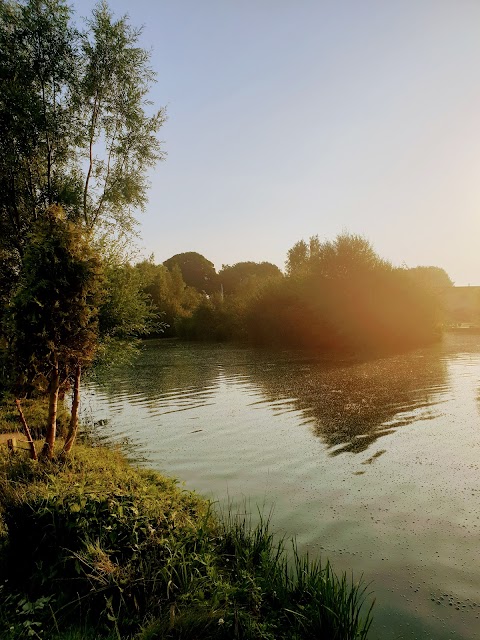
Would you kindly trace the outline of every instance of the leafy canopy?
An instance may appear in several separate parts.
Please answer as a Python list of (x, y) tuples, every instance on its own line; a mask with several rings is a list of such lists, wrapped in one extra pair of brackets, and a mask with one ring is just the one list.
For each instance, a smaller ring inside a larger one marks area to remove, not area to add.
[(149, 65), (149, 54), (138, 45), (140, 30), (131, 27), (126, 17), (115, 19), (104, 1), (97, 5), (83, 33), (73, 25), (71, 8), (62, 0), (0, 1), (0, 248), (21, 258), (28, 233), (35, 221), (53, 204), (61, 204), (70, 220), (82, 220), (88, 228), (118, 233), (131, 233), (135, 226), (133, 211), (145, 205), (147, 188), (146, 170), (163, 157), (157, 134), (165, 118), (164, 110), (154, 111), (148, 100), (148, 91), (156, 76)]
[(50, 381), (52, 369), (58, 369), (60, 382), (66, 381), (77, 364), (84, 365), (92, 361), (97, 347), (98, 333), (98, 308), (103, 294), (103, 278), (100, 260), (86, 232), (66, 219), (61, 207), (51, 206), (45, 216), (37, 221), (25, 249), (23, 270), (18, 288), (14, 297), (11, 309), (11, 350), (16, 370), (23, 375), (18, 381), (24, 388), (34, 386), (46, 389)]
[[(12, 301), (21, 279), (24, 288), (27, 251), (32, 253), (31, 236), (38, 233), (37, 222), (49, 218), (52, 205), (63, 207), (66, 221), (75, 225), (104, 253), (112, 255), (112, 244), (122, 245), (135, 231), (134, 211), (145, 206), (148, 184), (146, 171), (164, 156), (157, 135), (165, 119), (164, 109), (154, 110), (148, 99), (148, 92), (156, 77), (149, 63), (149, 53), (139, 46), (140, 30), (132, 27), (126, 17), (115, 18), (105, 2), (97, 4), (82, 31), (73, 22), (73, 11), (64, 0), (0, 0), (0, 329), (5, 336), (6, 310)], [(110, 303), (121, 287), (130, 294), (133, 290), (130, 277), (116, 278), (108, 269), (108, 280), (116, 290), (104, 304)], [(126, 313), (122, 313), (113, 332), (113, 316), (108, 327), (108, 335), (127, 333)], [(131, 330), (137, 333), (143, 321), (138, 315), (132, 315)], [(131, 299), (131, 306), (137, 311), (146, 309), (143, 301)], [(128, 270), (122, 256), (112, 268)]]
[(241, 289), (242, 285), (245, 286), (250, 283), (257, 283), (270, 278), (277, 278), (282, 276), (280, 269), (274, 264), (267, 262), (258, 263), (250, 261), (236, 263), (232, 265), (222, 265), (222, 269), (218, 272), (218, 279), (222, 285), (225, 294), (237, 293)]
[(416, 266), (418, 267), (408, 269), (408, 272), (415, 281), (429, 289), (436, 291), (441, 291), (449, 288), (453, 286), (453, 283), (446, 271), (442, 268), (434, 266)]
[(171, 271), (176, 265), (180, 269), (183, 279), (187, 286), (193, 287), (198, 291), (210, 294), (218, 289), (217, 282), (217, 274), (214, 265), (202, 255), (196, 252), (185, 252), (185, 253), (176, 254), (162, 263)]

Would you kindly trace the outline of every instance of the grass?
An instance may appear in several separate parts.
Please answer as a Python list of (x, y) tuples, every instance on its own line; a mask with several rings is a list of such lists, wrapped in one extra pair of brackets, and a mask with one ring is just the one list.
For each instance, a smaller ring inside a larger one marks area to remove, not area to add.
[(0, 448), (0, 574), (8, 580), (0, 585), (0, 637), (5, 640), (17, 640), (29, 637), (59, 640), (128, 639), (145, 640), (190, 639), (299, 640), (309, 638), (336, 640), (365, 640), (372, 620), (365, 585), (335, 574), (329, 565), (300, 554), (294, 543), (275, 540), (267, 519), (254, 526), (246, 519), (229, 514), (222, 518), (213, 513), (210, 503), (160, 474), (131, 466), (118, 450), (78, 445), (71, 460), (43, 465), (31, 461), (21, 454), (10, 456), (4, 447)]
[[(21, 402), (22, 409), (31, 432), (34, 439), (39, 439), (45, 436), (48, 413), (48, 398), (46, 397), (31, 399), (22, 399)], [(22, 432), (18, 411), (15, 405), (15, 398), (12, 396), (7, 396), (0, 401), (0, 434), (14, 432)], [(58, 406), (57, 421), (57, 431), (60, 436), (64, 436), (67, 432), (69, 420), (69, 413), (61, 401)]]

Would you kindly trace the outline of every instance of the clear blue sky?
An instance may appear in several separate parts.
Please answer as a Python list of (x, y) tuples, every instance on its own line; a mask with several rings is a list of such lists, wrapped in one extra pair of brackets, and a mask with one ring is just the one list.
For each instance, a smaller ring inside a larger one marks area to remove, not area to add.
[[(145, 213), (139, 215), (144, 255), (154, 253), (157, 263), (182, 251), (198, 251), (216, 264), (267, 260), (283, 266), (287, 250), (298, 240), (316, 234), (329, 240), (344, 229), (367, 236), (379, 254), (397, 264), (443, 266), (457, 285), (480, 283), (480, 0), (149, 0), (110, 0), (110, 6), (116, 15), (128, 14), (134, 26), (144, 25), (141, 45), (152, 50), (152, 66), (159, 75), (151, 97), (158, 106), (167, 106), (168, 120), (160, 133), (168, 156), (151, 174), (150, 202)], [(95, 3), (90, 0), (72, 2), (77, 15), (88, 15)]]

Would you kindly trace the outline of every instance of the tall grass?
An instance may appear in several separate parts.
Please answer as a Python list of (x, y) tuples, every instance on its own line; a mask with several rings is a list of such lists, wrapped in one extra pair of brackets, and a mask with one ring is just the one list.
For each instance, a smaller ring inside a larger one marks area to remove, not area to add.
[(6, 640), (35, 637), (71, 640), (80, 637), (150, 640), (173, 639), (233, 639), (296, 640), (312, 638), (335, 640), (366, 639), (371, 622), (371, 607), (365, 585), (343, 575), (337, 577), (329, 566), (299, 553), (296, 546), (274, 537), (267, 517), (254, 526), (245, 518), (229, 513), (222, 517), (213, 514), (211, 504), (157, 473), (133, 468), (118, 452), (102, 448), (79, 446), (71, 461), (40, 466), (24, 458), (0, 452), (0, 516), (4, 526), (0, 539), (0, 573), (9, 580), (0, 587), (0, 636)]

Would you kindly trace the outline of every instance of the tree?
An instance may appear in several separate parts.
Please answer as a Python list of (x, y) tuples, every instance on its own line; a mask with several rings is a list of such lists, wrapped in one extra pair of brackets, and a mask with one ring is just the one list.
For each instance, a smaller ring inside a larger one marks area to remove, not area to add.
[(405, 269), (396, 269), (388, 262), (379, 257), (366, 239), (354, 234), (342, 233), (333, 241), (320, 242), (317, 236), (313, 236), (308, 243), (300, 240), (289, 252), (287, 262), (287, 277), (262, 290), (251, 304), (247, 320), (248, 334), (257, 342), (265, 343), (274, 342), (309, 348), (370, 352), (382, 349), (398, 349), (426, 343), (438, 339), (440, 312), (437, 296), (432, 296), (410, 276)]
[(155, 316), (148, 297), (143, 291), (145, 283), (141, 273), (128, 263), (120, 264), (113, 263), (105, 266), (105, 292), (104, 299), (99, 312), (100, 332), (103, 341), (114, 339), (122, 340), (134, 337), (147, 335), (155, 320)]
[(0, 247), (4, 264), (9, 267), (1, 272), (2, 289), (9, 299), (19, 274), (22, 256), (29, 231), (39, 216), (53, 201), (66, 200), (60, 193), (59, 172), (64, 174), (63, 187), (68, 182), (65, 167), (69, 153), (72, 125), (70, 112), (65, 105), (71, 97), (75, 52), (75, 36), (69, 25), (69, 11), (63, 2), (31, 2), (24, 4), (9, 2), (0, 2)]
[(83, 34), (72, 25), (72, 9), (62, 0), (32, 0), (4, 2), (0, 6), (0, 251), (9, 269), (0, 274), (0, 290), (10, 296), (21, 271), (22, 259), (30, 230), (51, 204), (61, 204), (69, 220), (95, 230), (97, 237), (103, 232), (108, 234), (131, 233), (135, 225), (133, 210), (145, 206), (147, 189), (146, 170), (163, 156), (156, 135), (165, 118), (164, 110), (152, 112), (146, 96), (155, 75), (149, 66), (149, 54), (138, 46), (140, 31), (131, 27), (125, 17), (115, 20), (106, 3), (102, 2), (96, 7)]
[(170, 271), (164, 264), (155, 265), (152, 260), (146, 260), (134, 266), (142, 275), (144, 293), (149, 297), (155, 310), (162, 322), (162, 334), (166, 336), (172, 336), (176, 334), (176, 325), (180, 319), (189, 317), (200, 302), (203, 296), (195, 289), (186, 285), (179, 267), (176, 263)]
[(433, 291), (440, 292), (453, 286), (453, 283), (446, 271), (442, 268), (434, 266), (416, 266), (418, 267), (408, 269), (407, 271), (410, 276), (418, 283)]
[[(82, 367), (89, 363), (97, 346), (96, 322), (88, 323), (90, 340), (85, 342), (74, 363), (73, 300), (79, 313), (90, 313), (81, 296), (76, 300), (67, 296), (62, 283), (73, 275), (69, 270), (75, 263), (81, 272), (82, 260), (90, 261), (94, 245), (100, 247), (122, 236), (131, 236), (135, 225), (134, 210), (145, 206), (147, 189), (146, 170), (163, 156), (157, 134), (165, 118), (164, 110), (154, 111), (146, 98), (155, 75), (149, 65), (149, 54), (138, 45), (140, 30), (131, 27), (126, 17), (115, 19), (104, 1), (97, 5), (83, 33), (73, 25), (71, 9), (64, 0), (0, 0), (0, 302), (0, 342), (9, 342), (16, 355), (17, 373), (26, 376), (24, 382), (27, 386), (44, 379), (51, 399), (48, 444), (50, 456), (55, 436), (54, 408), (59, 388), (75, 370), (71, 435), (75, 433), (78, 408), (75, 404)], [(140, 312), (125, 318), (127, 303), (115, 317), (109, 319), (107, 338), (141, 329), (146, 318), (145, 301), (137, 289), (137, 299), (129, 307)], [(125, 261), (117, 261), (114, 267), (109, 265), (107, 275), (112, 288), (130, 279)], [(47, 323), (47, 311), (37, 305), (40, 294), (57, 296), (53, 329)], [(55, 261), (56, 287), (38, 242), (38, 237), (45, 237), (45, 249)], [(35, 284), (34, 275), (39, 269), (32, 257), (35, 253), (51, 279)], [(74, 255), (67, 239), (77, 237), (79, 244), (75, 260), (62, 262), (56, 255)], [(14, 331), (7, 334), (5, 310), (11, 306), (14, 310)], [(103, 307), (119, 311), (120, 306), (112, 303), (118, 292), (112, 292)], [(30, 341), (28, 326), (22, 320), (22, 313), (31, 320), (35, 338)], [(125, 268), (114, 277), (115, 267)], [(44, 230), (52, 227), (52, 239)], [(43, 322), (44, 331), (36, 327)], [(33, 294), (39, 286), (39, 297)]]
[(277, 278), (282, 276), (280, 269), (274, 264), (267, 262), (255, 263), (257, 262), (246, 261), (248, 262), (240, 262), (233, 265), (222, 265), (222, 269), (218, 272), (218, 279), (222, 286), (225, 294), (233, 294), (238, 292), (242, 285), (245, 286), (252, 283), (258, 283), (270, 278)]
[(171, 272), (176, 264), (181, 272), (183, 279), (187, 286), (193, 287), (198, 291), (210, 294), (218, 290), (218, 280), (216, 271), (213, 263), (197, 252), (187, 252), (174, 255), (163, 263)]
[(148, 183), (144, 171), (162, 157), (156, 134), (166, 118), (162, 109), (149, 116), (145, 111), (148, 106), (147, 95), (155, 74), (149, 66), (149, 53), (137, 46), (141, 30), (132, 28), (125, 17), (115, 21), (106, 3), (102, 1), (94, 10), (92, 18), (88, 23), (90, 30), (81, 35), (81, 52), (85, 63), (80, 68), (80, 78), (73, 102), (80, 118), (81, 127), (78, 142), (80, 154), (87, 158), (87, 169), (83, 178), (82, 211), (85, 224), (92, 228), (99, 224), (119, 226), (122, 230), (131, 231), (135, 224), (131, 209), (145, 206)]
[(300, 272), (307, 267), (310, 256), (308, 245), (304, 240), (299, 240), (287, 253), (287, 259), (285, 264), (287, 276), (293, 276), (300, 273)]
[(310, 237), (308, 245), (304, 240), (299, 241), (288, 251), (286, 265), (287, 276), (303, 276), (314, 273), (318, 276), (334, 278), (345, 276), (352, 274), (359, 270), (370, 270), (379, 266), (389, 268), (388, 263), (379, 257), (368, 240), (358, 234), (340, 233), (333, 241), (320, 242), (318, 235)]
[(74, 380), (74, 388), (70, 426), (65, 445), (65, 453), (69, 451), (75, 439), (77, 429), (81, 370), (92, 362), (98, 343), (98, 309), (102, 292), (102, 275), (99, 257), (93, 249), (89, 233), (67, 220), (62, 209), (52, 205), (36, 223), (24, 251), (23, 268), (19, 284), (13, 300), (11, 322), (12, 335), (11, 352), (18, 376), (17, 390), (29, 391), (37, 388), (49, 394), (49, 415), (43, 455), (48, 458), (52, 458), (56, 435), (56, 419), (59, 391), (70, 380)]

